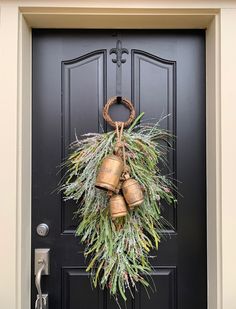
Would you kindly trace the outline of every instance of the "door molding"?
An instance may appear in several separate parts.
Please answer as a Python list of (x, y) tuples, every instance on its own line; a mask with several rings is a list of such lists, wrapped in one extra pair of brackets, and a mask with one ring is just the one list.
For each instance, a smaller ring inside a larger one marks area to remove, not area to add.
[[(228, 132), (236, 132), (236, 124), (233, 120), (236, 110), (232, 103), (236, 97), (234, 82), (234, 77), (236, 66), (233, 60), (236, 48), (236, 35), (230, 37), (230, 30), (236, 28), (236, 5), (231, 3), (231, 9), (226, 8), (218, 9), (218, 5), (211, 9), (191, 8), (191, 3), (195, 8), (197, 2), (189, 1), (189, 9), (180, 8), (182, 1), (171, 2), (169, 9), (125, 8), (110, 9), (106, 4), (99, 7), (84, 8), (80, 8), (78, 3), (69, 8), (66, 0), (60, 1), (61, 9), (52, 2), (52, 7), (47, 7), (32, 0), (28, 1), (0, 2), (1, 12), (0, 38), (1, 50), (0, 64), (6, 74), (0, 77), (1, 92), (5, 101), (1, 106), (0, 121), (2, 125), (1, 136), (2, 147), (7, 150), (0, 153), (3, 163), (1, 176), (3, 204), (0, 214), (3, 221), (3, 229), (8, 233), (1, 233), (5, 251), (1, 257), (3, 267), (2, 271), (1, 302), (7, 309), (30, 309), (31, 233), (31, 76), (31, 28), (137, 28), (141, 29), (154, 28), (206, 28), (206, 77), (207, 169), (207, 216), (208, 264), (208, 309), (231, 309), (235, 306), (234, 289), (235, 268), (233, 263), (235, 259), (235, 249), (230, 247), (234, 240), (233, 235), (233, 221), (236, 216), (235, 208), (228, 196), (233, 187), (234, 179), (233, 153), (236, 154), (236, 144), (231, 140), (230, 148)], [(164, 1), (156, 1), (156, 5), (160, 2), (163, 6)], [(211, 2), (212, 7), (212, 1), (205, 1), (203, 5)], [(231, 115), (228, 121), (227, 115)]]

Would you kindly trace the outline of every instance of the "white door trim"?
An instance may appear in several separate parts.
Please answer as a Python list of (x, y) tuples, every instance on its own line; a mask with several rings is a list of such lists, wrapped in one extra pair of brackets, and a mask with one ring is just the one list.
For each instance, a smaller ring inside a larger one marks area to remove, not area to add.
[(72, 7), (67, 7), (67, 0), (60, 1), (61, 8), (56, 7), (55, 3), (50, 7), (45, 7), (41, 0), (40, 5), (34, 4), (38, 1), (21, 1), (25, 5), (20, 5), (18, 1), (0, 4), (1, 13), (0, 36), (0, 66), (3, 70), (0, 81), (1, 92), (4, 102), (0, 105), (1, 145), (6, 150), (0, 153), (2, 165), (1, 184), (3, 204), (0, 211), (3, 222), (3, 230), (8, 232), (2, 234), (4, 249), (1, 259), (4, 266), (2, 271), (1, 302), (5, 308), (30, 309), (30, 303), (31, 207), (31, 27), (84, 28), (108, 28), (116, 27), (131, 28), (165, 28), (206, 28), (206, 58), (207, 108), (206, 112), (207, 122), (207, 188), (208, 286), (208, 309), (231, 309), (235, 308), (233, 275), (231, 276), (228, 271), (234, 272), (235, 249), (229, 247), (228, 242), (232, 244), (234, 240), (232, 233), (235, 212), (235, 208), (228, 196), (234, 180), (233, 173), (232, 159), (229, 153), (236, 154), (236, 143), (229, 139), (228, 132), (236, 132), (236, 124), (233, 120), (236, 110), (232, 103), (236, 97), (233, 80), (236, 68), (236, 64), (232, 61), (236, 48), (236, 38), (228, 33), (230, 29), (236, 28), (236, 9), (229, 9), (181, 8), (175, 9), (180, 1), (170, 4), (170, 8), (150, 10), (144, 7), (139, 9), (123, 8), (112, 9), (108, 7), (100, 7), (80, 8), (78, 2)]

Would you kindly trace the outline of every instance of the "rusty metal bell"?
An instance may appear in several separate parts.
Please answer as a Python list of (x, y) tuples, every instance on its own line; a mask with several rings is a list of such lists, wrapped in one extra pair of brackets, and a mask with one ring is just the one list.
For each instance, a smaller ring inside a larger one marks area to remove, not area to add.
[(123, 163), (122, 159), (118, 156), (114, 155), (110, 155), (106, 157), (105, 157), (102, 163), (97, 176), (95, 186), (98, 188), (110, 190), (116, 193), (116, 189), (119, 183), (120, 178), (123, 171)]
[(110, 211), (111, 218), (114, 219), (120, 217), (126, 216), (128, 212), (127, 209), (125, 201), (123, 196), (119, 194), (115, 195), (113, 195), (110, 199), (109, 203)]
[(130, 178), (126, 180), (125, 180), (122, 186), (122, 191), (125, 199), (128, 205), (131, 209), (141, 204), (144, 200), (143, 191), (139, 183), (134, 179)]

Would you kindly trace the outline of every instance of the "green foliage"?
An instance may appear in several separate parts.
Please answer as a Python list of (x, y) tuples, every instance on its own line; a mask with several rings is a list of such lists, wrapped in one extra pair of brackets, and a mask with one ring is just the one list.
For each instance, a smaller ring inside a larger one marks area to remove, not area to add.
[(173, 185), (168, 177), (164, 176), (158, 168), (158, 163), (166, 164), (167, 146), (170, 135), (157, 124), (134, 125), (129, 130), (124, 130), (123, 136), (127, 155), (127, 164), (130, 168), (132, 177), (136, 179), (145, 189), (143, 204), (130, 211), (126, 217), (116, 219), (112, 221), (109, 214), (107, 193), (95, 187), (96, 175), (102, 159), (113, 151), (116, 140), (115, 131), (101, 134), (85, 134), (81, 140), (77, 139), (72, 145), (73, 151), (64, 165), (66, 171), (64, 182), (61, 187), (64, 194), (65, 200), (75, 200), (79, 206), (77, 213), (80, 221), (75, 234), (80, 237), (85, 246), (84, 255), (89, 259), (87, 271), (91, 273), (92, 282), (95, 287), (99, 285), (103, 289), (108, 288), (111, 295), (117, 299), (118, 293), (125, 301), (129, 290), (132, 295), (133, 289), (137, 289), (137, 284), (141, 282), (146, 288), (149, 284), (148, 277), (152, 269), (149, 259), (151, 249), (158, 249), (164, 220), (161, 215), (160, 202), (165, 199), (169, 204), (174, 204)]

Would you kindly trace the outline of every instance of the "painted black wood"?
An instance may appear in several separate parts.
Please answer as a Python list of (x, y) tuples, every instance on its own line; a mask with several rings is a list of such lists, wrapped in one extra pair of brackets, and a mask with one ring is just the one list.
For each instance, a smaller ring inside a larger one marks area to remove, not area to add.
[[(168, 129), (177, 136), (173, 151), (169, 155), (169, 162), (174, 176), (179, 180), (178, 187), (183, 197), (178, 196), (178, 209), (169, 207), (164, 211), (165, 217), (173, 224), (173, 229), (168, 229), (171, 237), (162, 242), (156, 258), (152, 260), (153, 266), (153, 279), (156, 284), (157, 290), (149, 300), (144, 290), (140, 287), (140, 292), (135, 294), (135, 299), (128, 299), (127, 308), (138, 309), (154, 308), (169, 309), (203, 309), (207, 307), (206, 238), (206, 199), (205, 166), (205, 33), (201, 30), (182, 31), (131, 30), (33, 30), (33, 162), (32, 207), (32, 268), (33, 265), (34, 248), (51, 248), (51, 275), (42, 279), (42, 290), (49, 293), (50, 309), (112, 309), (118, 307), (106, 292), (91, 289), (91, 285), (85, 270), (85, 263), (82, 251), (83, 247), (73, 234), (77, 221), (72, 219), (76, 206), (72, 203), (63, 203), (62, 196), (55, 191), (61, 176), (57, 168), (68, 152), (68, 145), (74, 138), (75, 129), (78, 135), (88, 132), (96, 132), (108, 129), (101, 116), (102, 109), (106, 99), (116, 94), (116, 66), (112, 61), (113, 55), (109, 55), (109, 50), (115, 46), (117, 39), (122, 40), (122, 47), (129, 49), (129, 55), (123, 55), (127, 60), (122, 67), (122, 95), (132, 99), (138, 113), (144, 111), (147, 118), (159, 118), (170, 113), (170, 117), (162, 121), (162, 126)], [(42, 238), (36, 234), (36, 226), (42, 222), (48, 223), (50, 230), (49, 236)], [(111, 111), (114, 119), (125, 119), (127, 112), (122, 106), (114, 106)], [(33, 272), (32, 273), (32, 309), (36, 296)]]

